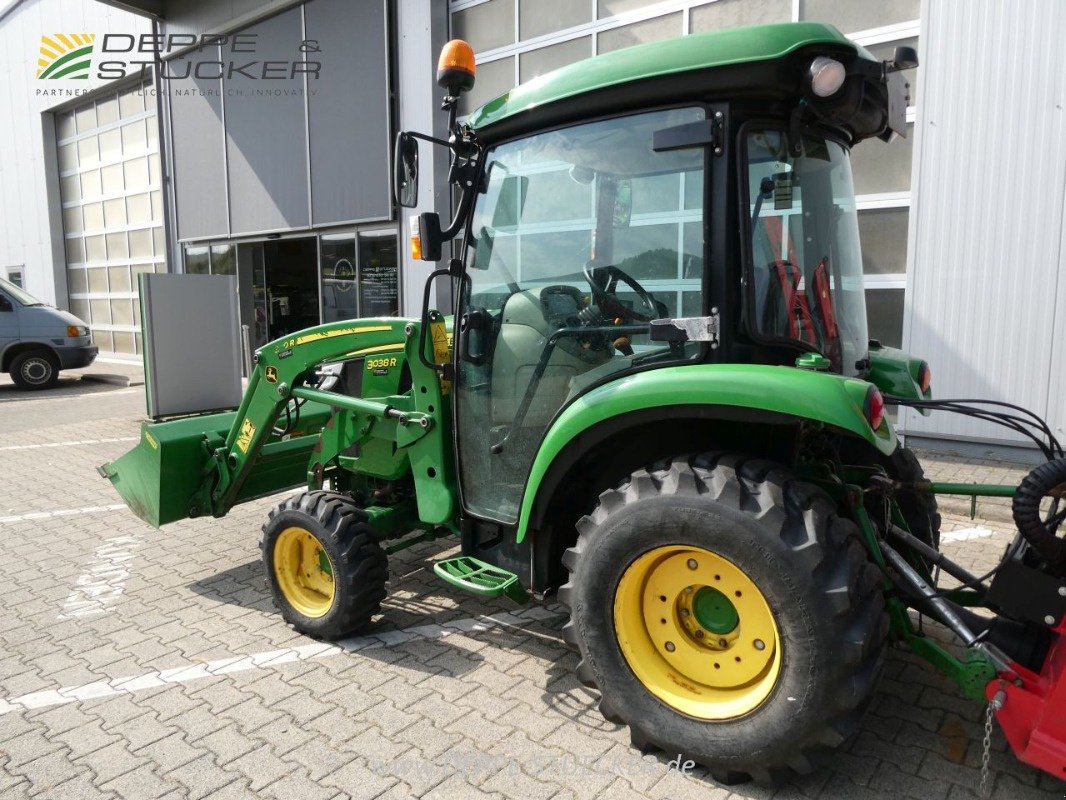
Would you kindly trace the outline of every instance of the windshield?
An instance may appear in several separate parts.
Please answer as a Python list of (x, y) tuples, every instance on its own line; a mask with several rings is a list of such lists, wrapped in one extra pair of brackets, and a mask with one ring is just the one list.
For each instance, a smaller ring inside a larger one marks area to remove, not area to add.
[(847, 150), (836, 142), (804, 134), (799, 155), (790, 154), (787, 137), (777, 129), (754, 129), (746, 137), (752, 263), (749, 278), (755, 332), (765, 338), (785, 338), (804, 343), (830, 359), (833, 370), (851, 376), (858, 372), (857, 363), (869, 354), (861, 253), (850, 163)]
[(654, 132), (706, 118), (703, 109), (689, 108), (653, 112), (585, 124), (536, 135), (498, 146), (486, 154), (487, 183), (474, 208), (458, 322), (457, 423), (465, 505), (475, 514), (505, 522), (514, 522), (528, 472), (547, 426), (566, 402), (612, 374), (635, 367), (675, 362), (698, 354), (700, 343), (661, 343), (648, 339), (649, 320), (702, 314), (704, 151), (700, 148), (656, 153), (653, 147)]
[(5, 279), (0, 278), (0, 290), (2, 290), (10, 297), (23, 306), (40, 306), (45, 304)]

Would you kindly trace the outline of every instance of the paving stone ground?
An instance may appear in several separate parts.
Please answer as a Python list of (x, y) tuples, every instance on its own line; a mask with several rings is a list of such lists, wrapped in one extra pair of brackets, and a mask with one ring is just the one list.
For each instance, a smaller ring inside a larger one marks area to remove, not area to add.
[[(383, 617), (367, 635), (330, 647), (299, 636), (281, 622), (265, 591), (255, 539), (271, 500), (249, 503), (222, 520), (185, 521), (156, 532), (129, 514), (94, 468), (130, 448), (144, 410), (141, 391), (68, 379), (51, 395), (22, 395), (0, 379), (0, 529), (6, 558), (0, 559), (0, 797), (6, 798), (322, 798), (670, 798), (901, 798), (958, 800), (975, 795), (979, 774), (982, 708), (964, 699), (951, 683), (902, 651), (894, 651), (860, 736), (837, 755), (828, 769), (777, 790), (718, 786), (699, 770), (686, 775), (668, 767), (672, 755), (643, 755), (630, 747), (627, 731), (599, 716), (594, 695), (573, 678), (575, 660), (558, 635), (564, 620), (557, 605), (519, 609), (506, 602), (483, 603), (450, 591), (433, 577), (430, 562), (450, 551), (449, 542), (426, 544), (391, 559), (391, 591)], [(968, 519), (968, 501), (946, 502), (945, 532), (982, 526), (993, 535), (947, 543), (945, 552), (977, 572), (993, 564), (1009, 540), (1009, 508), (999, 501), (982, 502), (977, 520)], [(993, 741), (994, 798), (1066, 797), (1066, 785), (1014, 761), (997, 729)], [(925, 459), (931, 475), (944, 480), (1017, 480), (1025, 469), (942, 457)], [(72, 594), (106, 574), (115, 582), (97, 596), (104, 611), (80, 616), (67, 613)]]

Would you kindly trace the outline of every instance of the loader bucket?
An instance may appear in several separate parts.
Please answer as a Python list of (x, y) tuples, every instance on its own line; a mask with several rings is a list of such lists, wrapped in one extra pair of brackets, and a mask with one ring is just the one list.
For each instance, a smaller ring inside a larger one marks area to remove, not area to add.
[[(157, 528), (175, 521), (214, 513), (203, 487), (210, 489), (214, 478), (214, 466), (204, 439), (222, 442), (235, 421), (236, 412), (232, 411), (155, 423), (143, 423), (139, 443), (125, 455), (100, 467), (101, 475), (109, 479), (131, 510), (144, 521)], [(237, 502), (271, 494), (306, 483), (308, 463), (319, 432), (329, 417), (328, 407), (309, 403), (297, 430), (284, 440), (271, 441), (265, 444), (237, 496)]]

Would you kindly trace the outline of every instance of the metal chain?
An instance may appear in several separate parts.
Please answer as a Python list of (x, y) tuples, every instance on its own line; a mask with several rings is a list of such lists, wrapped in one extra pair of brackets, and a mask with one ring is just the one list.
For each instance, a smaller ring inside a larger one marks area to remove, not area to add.
[(1003, 707), (1006, 697), (1005, 691), (1001, 688), (986, 707), (981, 765), (980, 797), (989, 798), (991, 794), (990, 775), (990, 754), (995, 712)]

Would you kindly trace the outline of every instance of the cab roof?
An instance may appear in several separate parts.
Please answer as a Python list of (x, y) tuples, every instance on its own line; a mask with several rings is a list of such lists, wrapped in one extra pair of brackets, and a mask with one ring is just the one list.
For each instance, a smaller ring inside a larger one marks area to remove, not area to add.
[(483, 130), (528, 111), (579, 96), (598, 92), (629, 83), (754, 62), (776, 60), (808, 46), (844, 47), (869, 58), (869, 54), (848, 39), (833, 26), (821, 23), (802, 22), (751, 26), (696, 34), (634, 46), (586, 59), (537, 77), (488, 102), (472, 113), (466, 122), (476, 131)]

